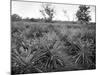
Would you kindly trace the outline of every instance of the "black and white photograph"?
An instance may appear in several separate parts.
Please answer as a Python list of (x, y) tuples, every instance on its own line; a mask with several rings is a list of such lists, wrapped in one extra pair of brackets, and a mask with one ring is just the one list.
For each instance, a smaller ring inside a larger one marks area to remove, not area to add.
[(11, 9), (10, 7), (11, 13), (10, 15), (11, 19), (11, 75), (28, 74), (43, 73), (71, 71), (90, 70), (95, 70), (96, 68), (96, 5), (92, 5), (63, 3), (44, 2), (23, 0), (12, 0), (11, 3)]

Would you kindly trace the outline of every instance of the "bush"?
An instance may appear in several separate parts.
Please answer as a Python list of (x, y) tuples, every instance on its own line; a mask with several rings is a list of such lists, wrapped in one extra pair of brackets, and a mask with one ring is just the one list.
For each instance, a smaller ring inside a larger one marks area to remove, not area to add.
[(19, 16), (20, 15), (14, 14), (12, 15), (11, 16), (11, 21), (21, 21), (23, 19)]

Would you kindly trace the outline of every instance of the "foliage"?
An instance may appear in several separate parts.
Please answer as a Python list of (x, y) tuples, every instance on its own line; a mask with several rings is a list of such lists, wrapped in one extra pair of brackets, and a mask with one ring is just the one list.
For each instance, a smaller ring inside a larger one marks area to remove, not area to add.
[[(71, 56), (72, 54), (72, 59), (73, 59), (75, 63), (79, 64), (81, 66), (86, 69), (87, 68), (88, 69), (92, 68), (90, 69), (95, 68), (95, 62), (96, 64), (95, 60), (96, 61), (95, 57), (96, 59), (95, 52), (95, 35), (93, 33), (87, 32), (85, 33), (78, 38), (79, 37), (75, 38), (74, 37), (75, 41), (74, 39), (73, 42), (71, 46), (71, 48), (68, 48), (71, 52), (72, 50), (71, 54), (72, 52)], [(74, 51), (74, 54), (73, 52)]]
[(79, 45), (80, 51), (74, 56), (72, 57), (75, 59), (75, 63), (82, 64), (80, 65), (86, 68), (90, 68), (92, 64), (93, 65), (96, 64), (92, 62), (96, 60), (92, 60), (93, 56), (94, 56), (92, 52), (95, 50), (93, 48), (92, 50), (90, 46), (91, 44), (86, 41), (85, 42), (81, 41), (80, 40), (77, 44)]
[(14, 21), (21, 21), (22, 19), (19, 15), (15, 14), (11, 15), (11, 20)]
[(76, 14), (76, 16), (79, 22), (84, 23), (88, 23), (91, 19), (90, 14), (89, 16), (90, 10), (89, 12), (90, 7), (85, 5), (81, 5), (80, 4), (79, 9)]
[[(19, 33), (19, 29), (14, 28), (16, 29), (14, 30), (13, 28), (12, 35), (12, 48), (11, 52), (12, 50), (11, 54), (12, 58), (11, 56), (12, 64), (12, 74), (17, 74), (28, 73), (37, 72), (35, 73), (40, 72), (46, 72), (54, 70), (60, 67), (63, 67), (64, 66), (64, 62), (63, 61), (59, 56), (55, 56), (52, 52), (53, 49), (55, 49), (55, 47), (53, 48), (54, 47), (50, 48), (52, 45), (53, 47), (53, 43), (50, 43), (49, 40), (48, 41), (46, 37), (45, 39), (45, 34), (42, 33), (46, 33), (42, 30), (40, 29), (42, 28), (35, 28), (37, 27), (33, 28), (33, 30), (31, 29), (30, 28), (28, 33), (27, 31), (29, 30), (21, 31)], [(39, 35), (41, 34), (42, 36), (38, 36), (35, 34), (39, 34)]]
[[(83, 69), (95, 69), (96, 63), (96, 39), (95, 30), (91, 30), (86, 32), (85, 30), (84, 33), (75, 34), (71, 39), (69, 36), (69, 35), (61, 33), (59, 28), (57, 28), (57, 26), (51, 24), (47, 25), (36, 24), (32, 25), (24, 24), (20, 23), (20, 24), (13, 26), (12, 24), (11, 39), (11, 59), (12, 69), (11, 67), (12, 74), (36, 73), (45, 72), (50, 72), (66, 70), (70, 70)], [(76, 66), (77, 67), (72, 67), (74, 66)], [(15, 24), (17, 24), (16, 22)], [(71, 67), (69, 67), (70, 65)]]
[(43, 21), (43, 19), (37, 18), (38, 19), (34, 18), (32, 18), (26, 17), (28, 18), (23, 18), (23, 21), (27, 22), (25, 21), (30, 22), (38, 22)]
[(42, 7), (44, 9), (39, 11), (42, 13), (42, 14), (46, 22), (52, 22), (52, 20), (54, 16), (55, 11), (54, 8), (51, 8), (51, 4), (43, 4)]

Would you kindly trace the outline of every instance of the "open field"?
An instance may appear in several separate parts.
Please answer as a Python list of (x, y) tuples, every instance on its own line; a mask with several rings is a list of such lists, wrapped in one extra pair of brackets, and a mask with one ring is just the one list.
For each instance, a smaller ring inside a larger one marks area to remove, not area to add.
[[(20, 21), (16, 22), (12, 22), (11, 27), (11, 40), (12, 46), (11, 44), (12, 58), (12, 73), (16, 73), (14, 74), (20, 73), (18, 74), (25, 73), (31, 73), (44, 72), (63, 71), (79, 70), (90, 69), (95, 69), (96, 64), (95, 60), (96, 54), (95, 56), (96, 48), (96, 25), (88, 25), (67, 23), (51, 23), (33, 22), (25, 22)], [(24, 68), (26, 69), (21, 69)]]

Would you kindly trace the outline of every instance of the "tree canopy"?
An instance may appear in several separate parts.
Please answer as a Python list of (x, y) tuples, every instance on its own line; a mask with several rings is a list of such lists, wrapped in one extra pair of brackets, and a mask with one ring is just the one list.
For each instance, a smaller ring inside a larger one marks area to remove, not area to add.
[(90, 11), (89, 12), (90, 7), (85, 5), (81, 5), (80, 4), (79, 9), (76, 14), (76, 16), (79, 22), (83, 23), (87, 23), (91, 20), (91, 16), (89, 15)]

